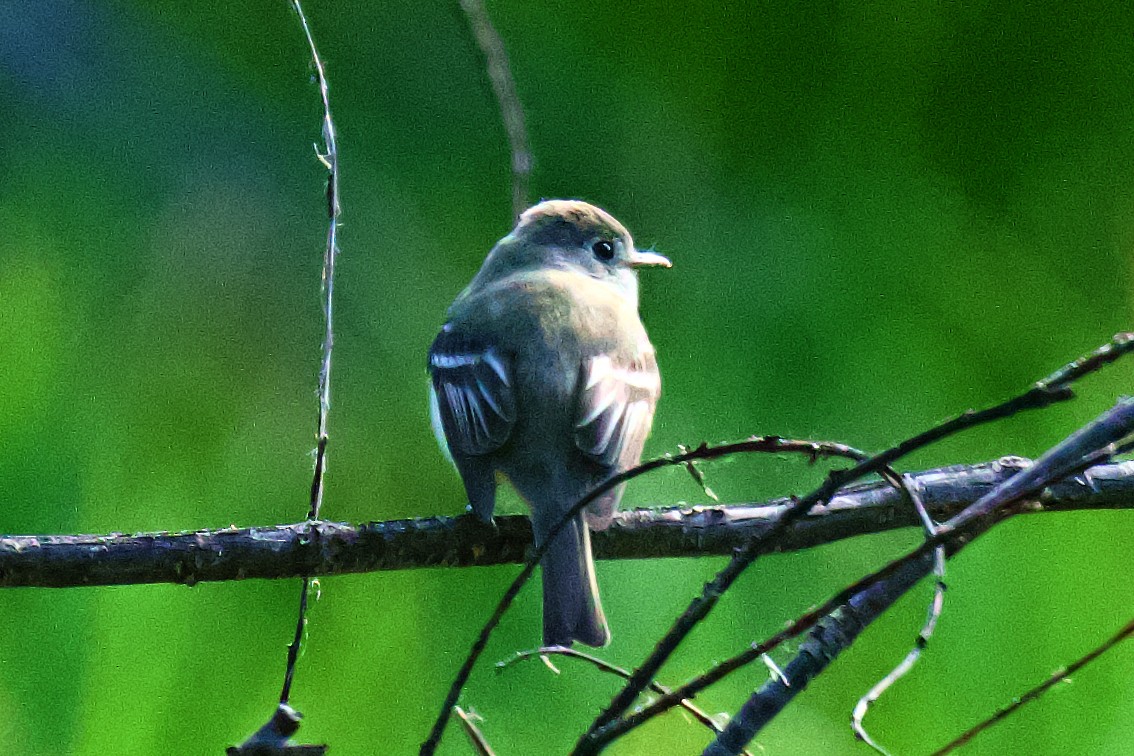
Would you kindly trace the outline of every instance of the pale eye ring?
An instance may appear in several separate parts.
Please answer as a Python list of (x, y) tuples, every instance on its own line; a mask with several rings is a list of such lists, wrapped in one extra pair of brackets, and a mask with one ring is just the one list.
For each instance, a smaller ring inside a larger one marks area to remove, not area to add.
[(615, 256), (615, 246), (613, 242), (608, 240), (598, 240), (592, 246), (592, 251), (597, 258), (604, 261), (610, 261)]

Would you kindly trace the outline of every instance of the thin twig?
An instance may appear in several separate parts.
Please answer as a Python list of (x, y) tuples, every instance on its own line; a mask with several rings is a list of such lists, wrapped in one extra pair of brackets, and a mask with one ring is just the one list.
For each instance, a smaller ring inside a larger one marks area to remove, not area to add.
[[(323, 151), (316, 150), (319, 159), (328, 171), (326, 195), (329, 223), (321, 277), (325, 328), (318, 382), (318, 412), (315, 457), (307, 519), (310, 524), (318, 518), (322, 502), (327, 443), (327, 420), (330, 402), (330, 374), (333, 339), (332, 309), (335, 259), (337, 255), (337, 229), (340, 212), (338, 192), (338, 164), (335, 131), (331, 114), (325, 71), (300, 0), (292, 0), (292, 6), (298, 17), (307, 43), (320, 92), (323, 114), (322, 123)], [(296, 625), (292, 640), (288, 645), (285, 673), (278, 704), (271, 718), (241, 745), (230, 748), (227, 753), (254, 756), (294, 753), (316, 754), (325, 752), (326, 746), (292, 745), (290, 739), (298, 729), (301, 716), (289, 703), (295, 670), (307, 623), (306, 616), (311, 580), (306, 574), (302, 578)]]
[(974, 524), (987, 528), (1010, 516), (1029, 511), (1026, 498), (1020, 498), (1017, 506), (996, 513), (997, 517), (985, 519), (983, 515), (974, 523), (965, 523), (959, 526), (956, 532), (939, 532), (936, 536), (909, 553), (893, 561), (842, 590), (820, 606), (795, 619), (785, 629), (726, 661), (718, 663), (711, 669), (675, 690), (670, 696), (664, 696), (630, 715), (611, 724), (601, 734), (608, 739), (618, 737), (672, 708), (679, 698), (690, 698), (740, 668), (763, 656), (783, 643), (813, 628), (853, 598), (882, 581), (900, 582), (903, 575), (908, 579), (912, 566), (922, 560), (927, 575), (930, 563), (925, 561), (929, 552), (944, 544), (953, 554), (962, 548), (974, 535), (968, 531)]
[(1023, 706), (1037, 699), (1057, 684), (1067, 681), (1069, 677), (1107, 652), (1123, 641), (1134, 635), (1134, 620), (1131, 620), (1113, 636), (1072, 663), (1056, 672), (1044, 681), (1017, 698), (1009, 705), (998, 710), (991, 716), (974, 726), (952, 741), (941, 748), (933, 752), (933, 756), (943, 756), (966, 744), (983, 731), (1000, 722), (1013, 714)]
[[(1115, 407), (1056, 446), (1033, 465), (1020, 471), (988, 494), (939, 527), (936, 534), (911, 551), (841, 590), (822, 605), (803, 614), (778, 633), (723, 662), (665, 696), (625, 717), (612, 722), (596, 732), (594, 740), (599, 748), (672, 707), (682, 698), (690, 698), (734, 671), (754, 661), (786, 641), (808, 631), (837, 609), (877, 584), (899, 575), (898, 584), (911, 576), (910, 565), (921, 563), (927, 575), (932, 565), (929, 555), (939, 546), (946, 546), (947, 556), (957, 552), (976, 536), (1022, 508), (1019, 504), (1011, 508), (1003, 508), (1004, 502), (1025, 502), (1044, 488), (1050, 481), (1077, 474), (1095, 462), (1114, 453), (1112, 445), (1118, 443), (1134, 430), (1134, 399), (1121, 399)], [(1084, 458), (1083, 454), (1086, 449), (1099, 449)]]
[[(760, 553), (760, 542), (777, 538), (781, 532), (813, 506), (828, 500), (838, 488), (889, 465), (912, 452), (967, 429), (1008, 417), (1027, 410), (1039, 409), (1073, 397), (1070, 384), (1134, 350), (1134, 333), (1121, 333), (1093, 352), (1061, 368), (1035, 384), (1031, 389), (1005, 402), (980, 411), (969, 411), (906, 440), (847, 470), (832, 473), (824, 484), (803, 498), (785, 512), (778, 524), (737, 552), (727, 566), (705, 585), (702, 592), (677, 619), (649, 656), (636, 670), (631, 679), (594, 721), (577, 745), (575, 753), (585, 756), (599, 752), (603, 742), (596, 737), (597, 732), (621, 717), (632, 705), (642, 691), (693, 628), (714, 608), (718, 600)], [(572, 516), (583, 508), (571, 509)]]
[[(823, 456), (846, 456), (855, 450), (838, 443), (791, 440), (776, 436), (750, 438), (740, 442), (713, 446), (703, 443), (698, 447), (676, 455), (668, 455), (654, 459), (609, 478), (577, 502), (549, 531), (540, 547), (536, 549), (499, 601), (497, 606), (475, 641), (451, 686), (441, 710), (420, 750), (421, 756), (428, 756), (434, 753), (450, 717), (450, 713), (493, 631), (556, 537), (571, 521), (591, 503), (606, 492), (625, 482), (663, 467), (686, 464), (691, 461), (714, 459), (735, 454), (750, 453), (800, 453), (810, 457)], [(781, 528), (782, 517), (772, 528)], [(790, 512), (797, 506), (793, 504), (786, 512)]]
[(809, 685), (843, 649), (849, 646), (869, 623), (883, 613), (901, 596), (918, 583), (928, 570), (928, 559), (924, 558), (920, 561), (912, 561), (883, 580), (874, 583), (829, 614), (820, 619), (795, 656), (779, 675), (772, 676), (749, 698), (719, 736), (705, 750), (702, 756), (736, 756), (763, 726)]
[(335, 128), (330, 108), (328, 83), (323, 62), (316, 47), (306, 18), (298, 0), (293, 0), (293, 5), (300, 18), (309, 47), (323, 109), (322, 126), (323, 148), (316, 147), (317, 157), (327, 170), (326, 192), (328, 223), (321, 276), (322, 301), (324, 318), (324, 332), (318, 381), (318, 404), (315, 469), (312, 482), (308, 520), (318, 520), (323, 499), (330, 404), (330, 386), (334, 333), (333, 310), (336, 260), (339, 252), (337, 234), (341, 213), (339, 186), (339, 166)]
[(459, 706), (455, 706), (454, 711), (461, 723), (470, 743), (478, 756), (495, 756), (495, 753), (476, 723), (479, 717), (473, 713), (467, 712)]
[[(703, 471), (691, 461), (685, 465), (687, 471), (706, 496), (715, 503), (719, 503), (720, 499), (709, 485)], [(684, 445), (678, 445), (679, 452), (684, 453), (688, 451), (688, 447)]]
[[(912, 647), (902, 661), (859, 699), (852, 712), (852, 729), (857, 737), (880, 754), (889, 756), (888, 751), (875, 741), (864, 728), (863, 720), (871, 705), (913, 668), (931, 639), (942, 612), (946, 585), (944, 580), (946, 556), (944, 546), (938, 546), (934, 553), (934, 573), (936, 577), (933, 594), (925, 621)], [(925, 506), (917, 489), (916, 481), (910, 476), (903, 476), (907, 483), (907, 490), (925, 530), (927, 537), (933, 537), (936, 533), (936, 524)]]
[(485, 59), (486, 71), (499, 107), (501, 119), (505, 128), (511, 154), (513, 212), (517, 218), (528, 207), (529, 183), (533, 160), (526, 129), (523, 108), (518, 96), (503, 40), (493, 25), (482, 0), (460, 0), (460, 6), (465, 14), (476, 42)]
[[(631, 675), (630, 671), (593, 655), (570, 647), (554, 646), (525, 651), (516, 652), (512, 657), (496, 664), (497, 672), (501, 672), (517, 662), (532, 659), (555, 655), (577, 659), (591, 664), (601, 671), (615, 675), (625, 680)], [(720, 733), (723, 729), (712, 717), (690, 701), (683, 701), (678, 705), (685, 710), (697, 721), (716, 733)], [(652, 680), (650, 690), (665, 696), (671, 692), (670, 688)], [(743, 750), (744, 756), (754, 756), (747, 750)]]
[[(321, 275), (321, 287), (323, 298), (324, 332), (318, 381), (318, 404), (315, 458), (307, 520), (314, 521), (318, 519), (323, 501), (328, 439), (328, 419), (330, 407), (330, 387), (332, 356), (334, 342), (333, 311), (335, 264), (338, 253), (337, 233), (341, 211), (339, 195), (339, 167), (335, 129), (329, 101), (329, 88), (324, 66), (299, 0), (292, 0), (294, 8), (300, 20), (310, 52), (323, 110), (322, 123), (323, 149), (316, 148), (317, 156), (328, 172), (326, 190), (328, 225)], [(296, 666), (307, 622), (306, 613), (310, 590), (310, 577), (303, 576), (296, 625), (292, 641), (288, 647), (286, 670), (280, 697), (280, 705), (288, 705)]]

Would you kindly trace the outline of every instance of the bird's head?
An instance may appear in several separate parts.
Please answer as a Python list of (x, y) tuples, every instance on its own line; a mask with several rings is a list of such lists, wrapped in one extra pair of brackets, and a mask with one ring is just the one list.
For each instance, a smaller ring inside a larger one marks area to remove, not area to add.
[(521, 216), (514, 230), (497, 244), (486, 261), (480, 275), (494, 277), (521, 271), (555, 268), (579, 272), (622, 289), (627, 295), (637, 299), (637, 277), (633, 269), (646, 266), (671, 267), (667, 258), (651, 251), (637, 249), (630, 234), (622, 224), (602, 209), (578, 200), (546, 200), (526, 210)]

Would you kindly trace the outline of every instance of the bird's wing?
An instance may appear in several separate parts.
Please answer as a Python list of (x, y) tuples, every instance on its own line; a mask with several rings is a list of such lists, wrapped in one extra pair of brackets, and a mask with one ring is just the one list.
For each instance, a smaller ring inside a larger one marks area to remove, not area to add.
[(586, 359), (581, 367), (575, 422), (575, 443), (590, 458), (614, 471), (624, 469), (637, 464), (650, 428), (660, 388), (660, 377), (653, 351), (646, 351), (635, 359), (620, 363), (605, 353)]
[(453, 333), (445, 327), (430, 348), (428, 362), (441, 425), (451, 454), (455, 457), (484, 455), (496, 450), (508, 439), (516, 418), (510, 359), (494, 347), (476, 343)]

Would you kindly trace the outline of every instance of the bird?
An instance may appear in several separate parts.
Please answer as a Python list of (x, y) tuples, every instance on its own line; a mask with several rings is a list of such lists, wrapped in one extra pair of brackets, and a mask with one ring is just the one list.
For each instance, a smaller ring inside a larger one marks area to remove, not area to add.
[[(445, 321), (428, 352), (431, 420), (439, 443), (461, 476), (472, 513), (491, 523), (499, 477), (509, 481), (531, 509), (535, 545), (540, 548), (557, 522), (584, 496), (612, 476), (639, 463), (662, 387), (655, 352), (640, 318), (637, 267), (671, 267), (669, 259), (655, 252), (637, 249), (628, 230), (607, 212), (581, 200), (545, 200), (522, 212), (514, 229), (491, 249), (478, 272), (450, 306)], [(611, 633), (600, 601), (589, 533), (609, 526), (623, 493), (623, 484), (602, 494), (558, 533), (541, 560), (544, 646), (570, 646), (575, 641), (599, 648), (610, 643)]]

